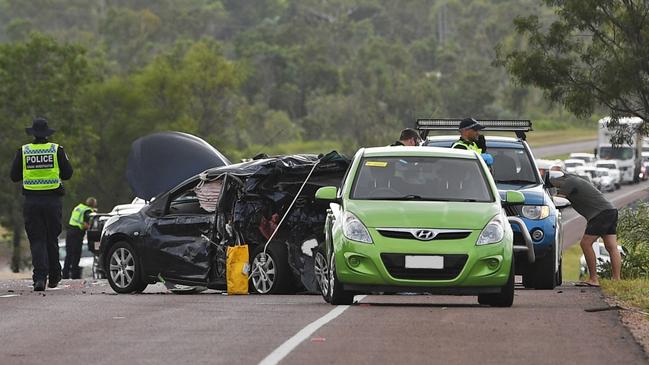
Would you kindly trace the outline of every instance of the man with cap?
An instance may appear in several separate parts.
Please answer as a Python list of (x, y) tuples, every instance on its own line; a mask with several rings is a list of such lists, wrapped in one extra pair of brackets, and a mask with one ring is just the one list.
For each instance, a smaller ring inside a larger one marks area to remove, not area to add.
[(69, 224), (66, 233), (66, 254), (62, 274), (63, 279), (81, 279), (82, 270), (79, 266), (82, 251), (83, 239), (88, 228), (89, 228), (90, 214), (96, 210), (97, 202), (95, 198), (89, 196), (85, 202), (77, 205), (73, 210), (70, 217)]
[(460, 122), (459, 129), (461, 135), (459, 140), (452, 145), (452, 148), (469, 150), (473, 150), (480, 154), (486, 153), (486, 143), (484, 138), (479, 131), (485, 128), (473, 118), (465, 118)]
[(554, 165), (549, 173), (549, 182), (558, 189), (558, 195), (563, 196), (570, 201), (575, 211), (587, 219), (587, 226), (580, 243), (589, 271), (589, 279), (577, 285), (595, 287), (599, 286), (596, 264), (596, 257), (592, 246), (598, 237), (602, 237), (606, 249), (610, 256), (613, 280), (620, 280), (621, 274), (621, 256), (618, 250), (616, 232), (618, 217), (618, 212), (615, 206), (605, 198), (603, 194), (588, 181), (576, 175), (565, 173)]
[(22, 181), (22, 190), (24, 197), (23, 214), (32, 257), (33, 271), (34, 291), (44, 291), (49, 276), (49, 288), (55, 288), (61, 279), (61, 267), (59, 262), (58, 245), (58, 237), (61, 232), (61, 225), (62, 205), (61, 198), (64, 194), (64, 189), (61, 181), (71, 178), (73, 170), (63, 148), (57, 144), (48, 141), (48, 137), (52, 135), (55, 131), (49, 127), (46, 118), (35, 118), (31, 127), (26, 129), (27, 134), (34, 137), (33, 142), (22, 146), (17, 152), (12, 165), (10, 176), (13, 182)]
[(480, 154), (485, 161), (490, 167), (493, 163), (493, 157), (487, 153), (486, 141), (483, 135), (481, 135), (479, 131), (485, 128), (484, 126), (479, 123), (473, 118), (466, 118), (461, 121), (459, 126), (460, 136), (459, 140), (454, 143), (451, 148), (457, 149), (472, 150)]
[(420, 136), (418, 132), (411, 128), (402, 129), (399, 140), (389, 146), (418, 146), (422, 141)]

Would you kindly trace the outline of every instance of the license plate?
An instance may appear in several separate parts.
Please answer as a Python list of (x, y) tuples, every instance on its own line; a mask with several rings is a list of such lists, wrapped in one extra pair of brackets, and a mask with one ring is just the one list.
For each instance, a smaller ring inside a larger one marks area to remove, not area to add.
[(444, 256), (405, 256), (405, 268), (414, 269), (444, 269)]

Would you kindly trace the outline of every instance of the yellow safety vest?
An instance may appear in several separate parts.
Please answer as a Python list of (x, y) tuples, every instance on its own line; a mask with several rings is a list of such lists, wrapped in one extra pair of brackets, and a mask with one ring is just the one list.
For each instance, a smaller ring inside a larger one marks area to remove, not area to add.
[(23, 177), (23, 185), (24, 189), (37, 191), (52, 190), (59, 188), (61, 186), (60, 173), (57, 156), (58, 145), (54, 143), (47, 143), (43, 144), (27, 144), (22, 147)]
[(465, 146), (467, 150), (472, 150), (478, 153), (478, 154), (482, 154), (483, 153), (481, 148), (477, 146), (478, 145), (474, 142), (469, 143), (471, 144), (466, 143), (464, 140), (460, 139), (453, 144), (451, 148), (454, 148), (459, 145), (464, 146)]
[(70, 226), (76, 227), (82, 230), (85, 228), (84, 220), (85, 212), (94, 210), (92, 208), (82, 203), (81, 203), (75, 207), (72, 212), (69, 222)]

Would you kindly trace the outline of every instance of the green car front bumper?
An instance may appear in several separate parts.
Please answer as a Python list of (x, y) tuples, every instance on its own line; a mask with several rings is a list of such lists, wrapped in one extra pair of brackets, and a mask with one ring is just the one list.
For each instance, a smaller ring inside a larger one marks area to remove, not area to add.
[[(480, 230), (472, 231), (468, 237), (461, 239), (423, 241), (409, 239), (384, 237), (375, 229), (369, 229), (374, 243), (370, 244), (353, 241), (344, 237), (340, 231), (335, 234), (334, 243), (337, 277), (347, 290), (361, 292), (393, 291), (424, 292), (438, 294), (461, 295), (472, 295), (484, 293), (498, 293), (506, 283), (509, 277), (513, 259), (511, 231), (506, 231), (504, 239), (500, 243), (476, 246)], [(443, 268), (434, 269), (412, 268), (405, 267), (405, 256), (443, 256)]]

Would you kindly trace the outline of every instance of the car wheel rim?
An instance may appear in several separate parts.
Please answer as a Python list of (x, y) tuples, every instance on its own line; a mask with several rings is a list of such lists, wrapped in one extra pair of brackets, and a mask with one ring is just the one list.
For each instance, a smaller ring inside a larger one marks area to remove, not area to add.
[(329, 293), (331, 297), (333, 297), (335, 289), (336, 289), (334, 283), (335, 285), (335, 256), (332, 254), (329, 273)]
[(135, 262), (133, 254), (127, 248), (118, 248), (111, 256), (109, 264), (110, 275), (113, 283), (118, 287), (123, 289), (129, 286), (133, 282), (135, 275)]
[(317, 279), (320, 286), (320, 289), (323, 295), (327, 295), (329, 288), (329, 271), (327, 263), (325, 258), (322, 254), (318, 252), (315, 258), (315, 274)]
[(253, 261), (253, 270), (251, 274), (252, 283), (256, 291), (262, 294), (270, 292), (275, 281), (276, 273), (276, 268), (273, 260), (271, 256), (262, 252), (257, 255)]

